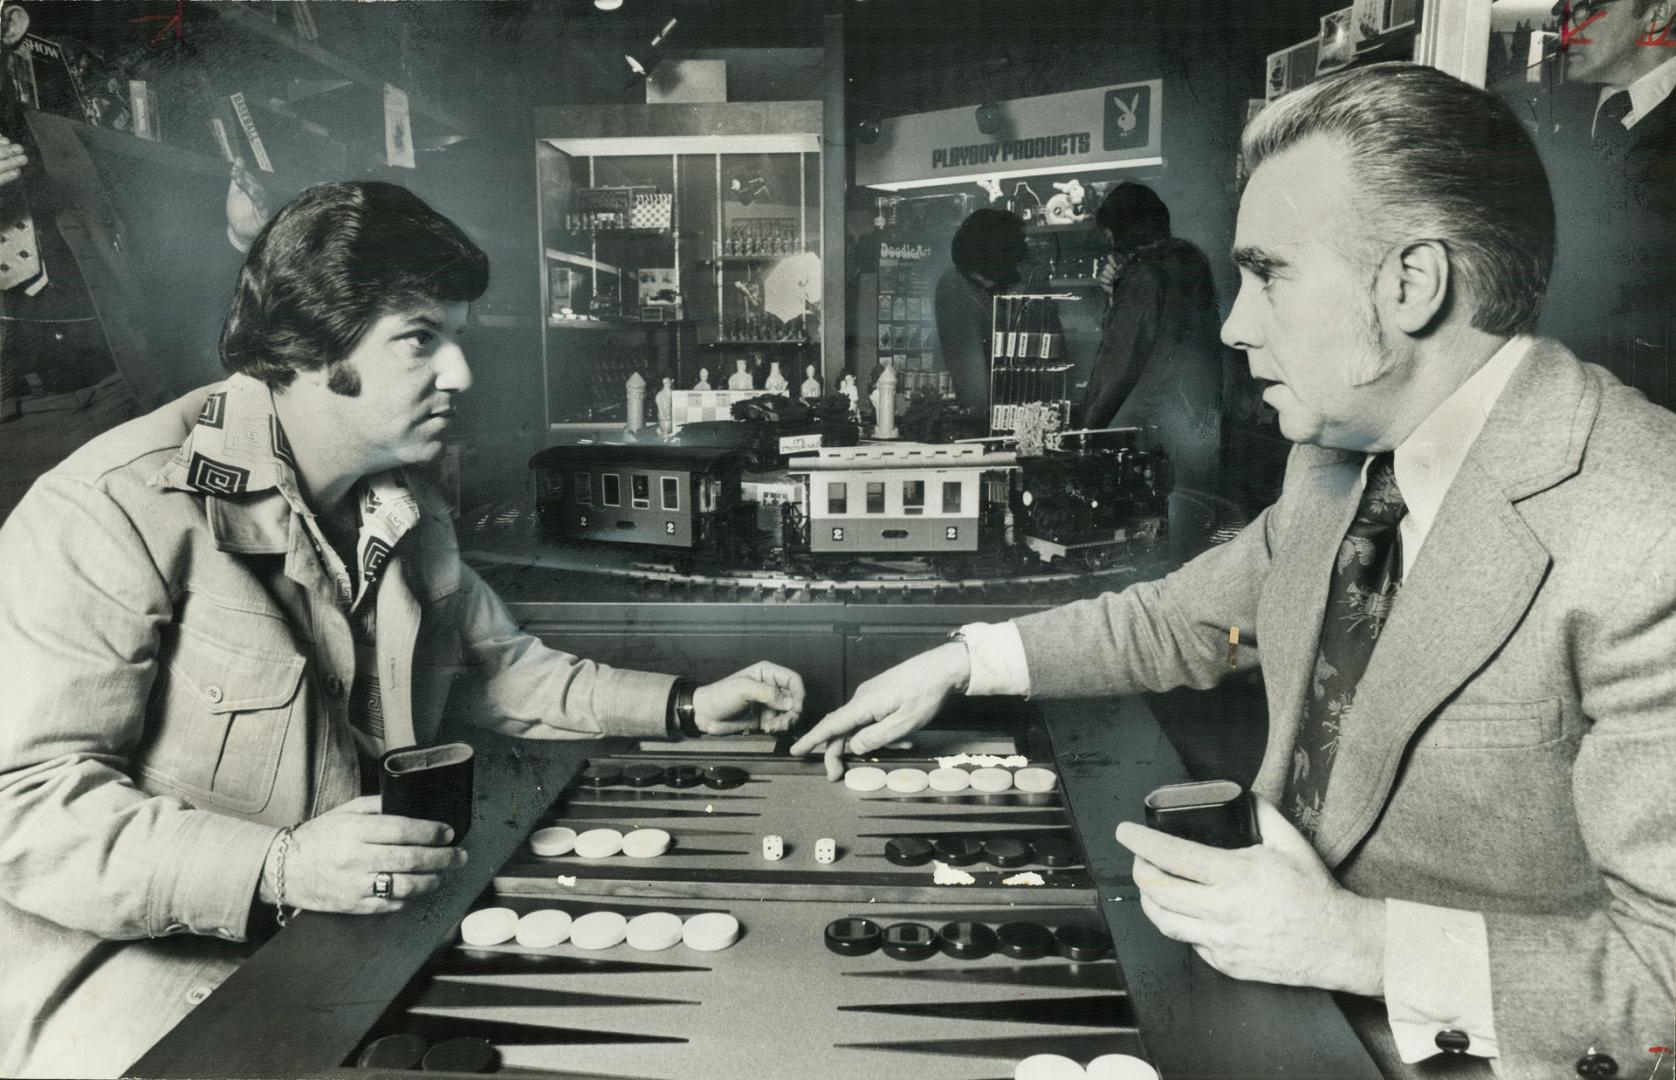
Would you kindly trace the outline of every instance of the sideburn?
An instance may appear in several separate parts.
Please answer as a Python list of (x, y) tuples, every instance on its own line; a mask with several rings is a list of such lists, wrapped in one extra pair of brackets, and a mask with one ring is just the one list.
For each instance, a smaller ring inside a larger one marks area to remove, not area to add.
[(362, 384), (357, 370), (349, 360), (340, 360), (329, 365), (327, 386), (332, 392), (345, 397), (357, 397), (361, 392)]

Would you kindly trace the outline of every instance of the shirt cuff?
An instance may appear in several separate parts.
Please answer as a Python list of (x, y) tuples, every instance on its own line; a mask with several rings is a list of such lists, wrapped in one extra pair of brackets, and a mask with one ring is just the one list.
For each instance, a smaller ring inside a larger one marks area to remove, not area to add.
[(966, 645), (970, 666), (970, 673), (966, 694), (970, 696), (1014, 695), (1027, 696), (1030, 688), (1029, 677), (1024, 647), (1017, 627), (1010, 621), (996, 624), (974, 623), (963, 626), (958, 634)]
[(1386, 905), (1384, 986), (1388, 1020), (1401, 1060), (1409, 1065), (1441, 1053), (1436, 1040), (1440, 1032), (1453, 1031), (1467, 1035), (1466, 1053), (1481, 1057), (1496, 1057), (1500, 1053), (1494, 1030), (1487, 930), (1481, 913), (1388, 899)]
[(148, 920), (151, 937), (191, 933), (238, 941), (246, 940), (252, 902), (258, 895), (262, 872), (269, 851), (280, 829), (207, 810), (182, 812), (178, 849), (189, 854), (176, 866), (159, 870)]

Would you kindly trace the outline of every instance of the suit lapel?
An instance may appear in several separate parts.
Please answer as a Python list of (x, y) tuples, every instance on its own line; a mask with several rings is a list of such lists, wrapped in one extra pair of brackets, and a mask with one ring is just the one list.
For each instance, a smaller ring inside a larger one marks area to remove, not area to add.
[(1469, 457), (1456, 477), (1397, 600), (1357, 690), (1352, 718), (1341, 726), (1339, 748), (1324, 804), (1316, 843), (1326, 863), (1334, 866), (1359, 842), (1377, 818), (1391, 789), (1407, 744), (1421, 723), (1493, 655), (1523, 616), (1548, 567), (1550, 558), (1491, 476)]
[(1354, 513), (1360, 492), (1363, 454), (1299, 446), (1307, 473), (1296, 482), (1297, 502), (1289, 509), (1284, 542), (1279, 546), (1265, 586), (1259, 640), (1270, 711), (1270, 725), (1263, 767), (1253, 786), (1257, 792), (1278, 803), (1303, 712), (1304, 696), (1314, 668), (1333, 560)]
[[(1425, 720), (1492, 658), (1523, 618), (1547, 573), (1552, 559), (1516, 509), (1519, 502), (1575, 475), (1599, 406), (1601, 386), (1567, 350), (1551, 342), (1537, 341), (1511, 377), (1445, 497), (1432, 528), (1407, 578), (1358, 689), (1352, 718), (1341, 729), (1340, 744), (1315, 844), (1329, 866), (1337, 865), (1362, 841), (1379, 817), (1399, 771), (1408, 744)], [(1302, 709), (1301, 686), (1293, 688), (1290, 672), (1285, 684), (1292, 693), (1284, 725), (1271, 722), (1271, 740), (1263, 778), (1283, 777)], [(1317, 609), (1311, 625), (1318, 631), (1326, 594), (1324, 583), (1311, 594)], [(1286, 734), (1277, 762), (1276, 727)], [(1305, 546), (1312, 551), (1327, 551), (1312, 537)], [(1323, 583), (1330, 553), (1319, 557)]]

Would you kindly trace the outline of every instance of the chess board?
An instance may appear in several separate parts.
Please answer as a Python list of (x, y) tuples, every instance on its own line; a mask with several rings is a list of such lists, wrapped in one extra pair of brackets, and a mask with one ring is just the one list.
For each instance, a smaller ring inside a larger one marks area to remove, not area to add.
[[(873, 1069), (904, 1069), (926, 1078), (1009, 1077), (1020, 1059), (1055, 1052), (1083, 1062), (1106, 1053), (1145, 1054), (1113, 955), (956, 957), (942, 953), (910, 961), (885, 954), (841, 955), (827, 948), (824, 929), (836, 920), (868, 919), (878, 926), (1031, 923), (1056, 934), (1106, 935), (1091, 878), (1082, 858), (996, 869), (980, 861), (965, 866), (970, 884), (936, 884), (936, 863), (902, 867), (885, 859), (885, 844), (893, 838), (1058, 840), (1076, 850), (1076, 836), (1060, 792), (861, 793), (826, 780), (821, 763), (776, 757), (676, 753), (667, 749), (593, 757), (589, 768), (692, 765), (741, 769), (748, 778), (734, 788), (591, 785), (584, 770), (536, 826), (666, 830), (674, 842), (657, 858), (540, 856), (521, 843), (473, 907), (503, 906), (520, 913), (554, 907), (576, 918), (599, 910), (624, 914), (726, 912), (741, 923), (740, 940), (717, 953), (680, 946), (650, 953), (622, 944), (592, 952), (568, 942), (542, 949), (505, 944), (473, 949), (452, 933), (346, 1065), (388, 1034), (416, 1035), (431, 1046), (453, 1038), (487, 1040), (500, 1068), (632, 1078), (767, 1076), (786, 1061), (811, 1080), (861, 1076)], [(938, 761), (901, 751), (883, 765), (935, 769)], [(765, 859), (761, 841), (766, 833), (784, 837), (784, 857)], [(816, 840), (836, 840), (837, 858), (828, 865), (815, 861)], [(1043, 884), (1002, 884), (1023, 872)], [(974, 739), (978, 752), (1011, 749)]]

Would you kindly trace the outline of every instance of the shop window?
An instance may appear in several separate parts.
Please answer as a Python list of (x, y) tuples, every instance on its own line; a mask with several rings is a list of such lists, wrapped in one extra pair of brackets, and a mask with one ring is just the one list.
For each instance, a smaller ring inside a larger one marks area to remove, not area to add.
[(925, 480), (904, 480), (902, 487), (903, 514), (914, 515), (923, 514), (925, 506)]
[(827, 511), (829, 515), (847, 515), (847, 482), (827, 482)]
[(631, 500), (632, 508), (639, 509), (649, 509), (651, 504), (650, 495), (650, 478), (643, 474), (633, 474), (631, 478)]
[(621, 506), (620, 476), (615, 474), (602, 474), (602, 502), (604, 506), (612, 507)]
[(576, 472), (574, 476), (574, 496), (575, 502), (581, 505), (592, 505), (591, 475), (586, 472)]
[(959, 514), (962, 510), (962, 484), (958, 481), (944, 481), (942, 485), (942, 506), (944, 514)]
[(866, 482), (866, 512), (870, 514), (883, 514), (885, 510), (885, 484), (881, 482)]
[(680, 506), (679, 492), (680, 488), (679, 478), (667, 476), (661, 478), (661, 497), (662, 509), (666, 511), (680, 511)]

